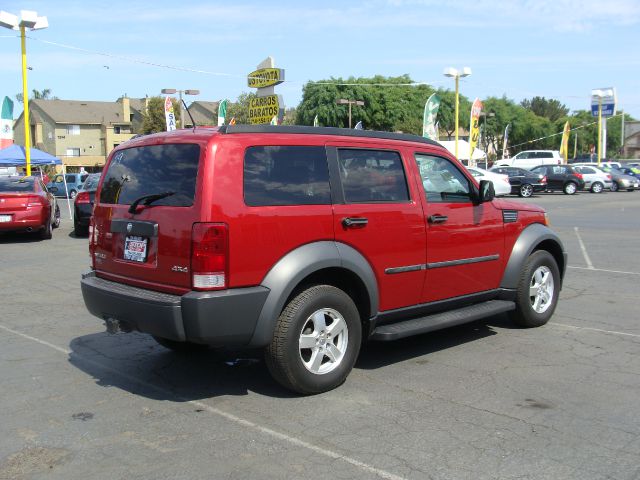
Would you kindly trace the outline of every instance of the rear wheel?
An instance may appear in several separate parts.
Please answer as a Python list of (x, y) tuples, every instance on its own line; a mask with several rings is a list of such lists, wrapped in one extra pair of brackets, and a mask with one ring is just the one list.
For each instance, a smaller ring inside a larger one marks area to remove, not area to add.
[(284, 387), (303, 394), (321, 393), (332, 389), (343, 383), (350, 372), (357, 358), (361, 341), (361, 326), (359, 313), (353, 301), (344, 291), (328, 285), (316, 285), (300, 293), (288, 303), (278, 319), (272, 341), (265, 351), (266, 363), (273, 377)]
[(61, 219), (60, 210), (58, 205), (57, 204), (55, 208), (54, 219), (53, 228), (58, 228), (60, 225)]
[(600, 182), (595, 182), (591, 187), (591, 192), (596, 193), (601, 193), (604, 189), (604, 185)]
[(531, 197), (533, 193), (533, 189), (532, 185), (528, 184), (522, 184), (519, 190), (519, 196), (524, 197)]
[(546, 324), (553, 314), (557, 304), (561, 284), (559, 269), (554, 257), (548, 252), (544, 250), (538, 250), (530, 255), (525, 264), (519, 279), (516, 295), (516, 310), (510, 313), (511, 319), (517, 324), (523, 327), (537, 327)]
[(75, 217), (74, 218), (74, 232), (76, 236), (87, 236), (88, 234), (88, 227), (86, 226), (80, 225)]
[(47, 220), (44, 227), (40, 232), (40, 238), (46, 240), (51, 239), (52, 237), (52, 224), (50, 218), (47, 218)]
[(564, 193), (568, 195), (572, 195), (576, 193), (577, 189), (577, 185), (573, 182), (567, 182), (564, 186), (564, 190), (563, 188)]
[(612, 182), (611, 189), (612, 192), (617, 192), (619, 190), (619, 186), (617, 182), (613, 181), (615, 182)]

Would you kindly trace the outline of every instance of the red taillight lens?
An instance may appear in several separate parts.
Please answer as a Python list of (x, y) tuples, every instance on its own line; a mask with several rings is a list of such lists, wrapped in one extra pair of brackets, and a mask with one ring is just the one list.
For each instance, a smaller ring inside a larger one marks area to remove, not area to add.
[(212, 290), (223, 289), (227, 287), (228, 277), (227, 273), (228, 267), (228, 228), (226, 224), (206, 223), (195, 223), (192, 230), (192, 252), (191, 261), (192, 285), (194, 290)]
[(547, 177), (545, 176), (543, 176), (541, 180), (541, 183), (546, 184), (547, 182)]
[(79, 193), (78, 193), (75, 199), (75, 203), (78, 204), (89, 204), (90, 202), (90, 196), (89, 192), (84, 191)]
[(26, 199), (26, 206), (29, 207), (35, 206), (38, 207), (43, 206), (45, 202), (43, 198), (39, 196), (28, 196)]
[(583, 179), (583, 175), (581, 173), (575, 172), (575, 175), (577, 178), (582, 180)]
[(606, 175), (607, 180), (611, 180), (612, 178), (613, 177), (609, 174)]

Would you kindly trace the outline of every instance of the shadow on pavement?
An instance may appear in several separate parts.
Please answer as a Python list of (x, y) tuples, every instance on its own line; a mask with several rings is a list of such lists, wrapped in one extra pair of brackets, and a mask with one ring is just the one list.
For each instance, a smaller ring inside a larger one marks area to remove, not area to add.
[[(117, 335), (98, 333), (75, 338), (70, 345), (72, 352), (69, 357), (70, 363), (94, 378), (97, 384), (106, 387), (116, 387), (134, 394), (157, 400), (165, 400), (179, 402), (211, 398), (224, 395), (244, 396), (251, 392), (278, 398), (292, 398), (297, 396), (279, 386), (272, 378), (258, 350), (242, 351), (212, 349), (185, 354), (172, 352), (156, 343), (150, 336), (137, 333)], [(364, 344), (355, 369), (373, 370), (410, 359), (416, 359), (427, 356), (431, 353), (479, 340), (497, 334), (493, 327), (514, 328), (504, 314), (477, 322), (392, 342), (371, 342)]]

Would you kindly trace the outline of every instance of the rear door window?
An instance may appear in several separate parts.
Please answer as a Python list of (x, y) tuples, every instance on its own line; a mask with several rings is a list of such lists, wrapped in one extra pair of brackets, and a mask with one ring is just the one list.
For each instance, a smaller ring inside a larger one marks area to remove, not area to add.
[(200, 146), (193, 144), (167, 144), (129, 148), (115, 153), (105, 174), (100, 197), (101, 203), (129, 205), (142, 196), (171, 192), (170, 195), (154, 202), (153, 206), (192, 206), (194, 199), (200, 151)]
[(245, 203), (250, 206), (293, 205), (314, 205), (331, 204), (331, 199), (326, 149), (322, 146), (256, 146), (246, 149), (244, 164), (244, 195)]
[(394, 151), (354, 149), (338, 149), (338, 161), (342, 186), (346, 203), (409, 202), (409, 196), (405, 174), (400, 154)]

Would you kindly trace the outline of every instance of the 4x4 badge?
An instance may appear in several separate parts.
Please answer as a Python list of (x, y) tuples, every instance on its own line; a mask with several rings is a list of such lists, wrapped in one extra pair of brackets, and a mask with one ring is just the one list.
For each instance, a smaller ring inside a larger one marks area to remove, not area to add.
[(188, 272), (188, 268), (187, 267), (183, 267), (178, 265), (174, 265), (171, 269), (173, 271), (177, 272), (186, 273)]

